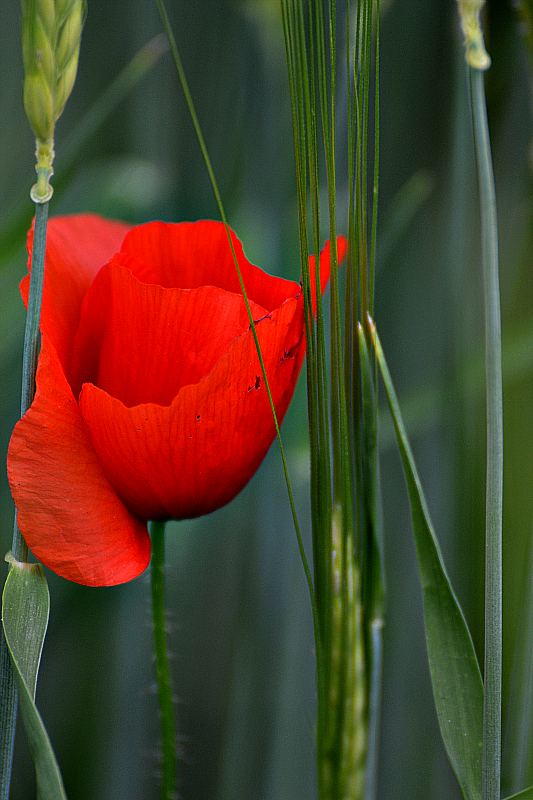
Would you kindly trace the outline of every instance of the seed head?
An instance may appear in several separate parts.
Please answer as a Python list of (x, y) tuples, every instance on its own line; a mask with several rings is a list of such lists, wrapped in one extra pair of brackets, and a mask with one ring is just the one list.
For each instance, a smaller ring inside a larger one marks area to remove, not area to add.
[(81, 34), (86, 10), (85, 0), (21, 0), (22, 10), (22, 43), (24, 70), (24, 106), (31, 127), (37, 140), (37, 170), (39, 177), (38, 186), (32, 190), (32, 196), (41, 194), (46, 190), (47, 197), (52, 193), (47, 181), (52, 172), (54, 129), (72, 90), (77, 71)]
[(483, 34), (480, 22), (480, 14), (486, 0), (458, 0), (458, 6), (462, 30), (464, 35), (465, 45), (466, 50), (465, 57), (467, 62), (472, 68), (480, 70), (485, 70), (489, 68), (491, 64), (491, 60), (485, 48)]

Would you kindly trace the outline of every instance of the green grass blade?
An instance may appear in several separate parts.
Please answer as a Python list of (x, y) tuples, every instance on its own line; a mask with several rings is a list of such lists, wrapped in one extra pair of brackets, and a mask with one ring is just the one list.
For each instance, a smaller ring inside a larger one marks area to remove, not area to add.
[(35, 704), (36, 683), (49, 614), (49, 594), (46, 579), (41, 566), (13, 561), (4, 587), (2, 599), (2, 624), (19, 690), (20, 710), (35, 768), (38, 800), (67, 800), (60, 772), (45, 727)]
[(380, 516), (379, 499), (378, 427), (377, 406), (377, 399), (373, 380), (374, 366), (370, 358), (363, 329), (359, 323), (358, 335), (361, 369), (361, 385), (364, 453), (363, 464), (363, 479), (366, 525), (368, 539), (364, 548), (365, 565), (363, 582), (364, 604), (371, 619), (382, 618), (384, 601), (384, 585), (382, 528)]
[(375, 327), (371, 324), (377, 359), (395, 429), (409, 495), (413, 530), (423, 597), (424, 621), (429, 664), (439, 725), (446, 749), (464, 796), (468, 800), (479, 800), (481, 795), (483, 710), (483, 685), (476, 655), (468, 627), (447, 575), (402, 419), (396, 394)]
[[(17, 703), (18, 703), (15, 677), (11, 663), (11, 659), (2, 628), (0, 634), (0, 674), (2, 678), (0, 682), (0, 719), (8, 721), (16, 718)], [(4, 724), (0, 726), (0, 800), (8, 800), (10, 789), (15, 738), (12, 726)]]
[(363, 529), (365, 540), (361, 550), (363, 590), (363, 606), (365, 621), (366, 644), (369, 664), (368, 673), (368, 729), (369, 733), (365, 793), (366, 800), (374, 800), (377, 796), (379, 765), (379, 738), (382, 697), (383, 665), (383, 637), (385, 592), (381, 511), (380, 500), (377, 399), (374, 379), (375, 363), (369, 355), (363, 328), (358, 323), (357, 330), (361, 371), (362, 427), (362, 496), (365, 508)]
[(530, 787), (508, 797), (504, 800), (533, 800), (533, 786)]
[(418, 170), (409, 177), (394, 196), (387, 209), (381, 231), (380, 238), (377, 247), (380, 263), (384, 266), (394, 255), (398, 245), (402, 238), (409, 230), (417, 214), (429, 199), (434, 189), (435, 182), (433, 177), (427, 170)]
[(486, 409), (486, 440), (487, 444), (486, 467), (485, 610), (485, 644), (484, 675), (485, 687), (483, 765), (483, 800), (496, 800), (500, 797), (501, 745), (502, 665), (503, 634), (502, 629), (502, 534), (503, 500), (503, 422), (501, 320), (499, 278), (498, 240), (495, 189), (484, 87), (484, 73), (476, 69), (470, 69), (471, 87), (471, 102), (479, 186), (485, 319)]

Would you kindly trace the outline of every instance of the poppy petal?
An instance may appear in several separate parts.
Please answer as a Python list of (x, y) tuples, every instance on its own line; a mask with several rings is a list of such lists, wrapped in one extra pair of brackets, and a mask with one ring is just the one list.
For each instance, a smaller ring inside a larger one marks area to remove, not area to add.
[[(101, 267), (118, 251), (125, 236), (130, 227), (124, 223), (107, 220), (92, 213), (51, 218), (48, 224), (42, 310), (40, 327), (42, 332), (48, 336), (65, 370), (69, 369), (72, 346), (84, 295)], [(21, 281), (21, 293), (26, 306), (29, 289), (29, 274)], [(33, 226), (28, 235), (28, 270), (30, 270), (33, 244)]]
[[(215, 221), (200, 221), (176, 223), (153, 222), (135, 227), (125, 237), (118, 259), (121, 264), (128, 267), (138, 279), (147, 283), (156, 283), (166, 287), (178, 287), (188, 289), (209, 285), (216, 286), (238, 294), (242, 293), (232, 253), (223, 223)], [(252, 264), (245, 256), (242, 244), (233, 231), (230, 231), (233, 245), (249, 299), (271, 311), (278, 307), (288, 298), (295, 295), (298, 289), (294, 282), (270, 275)]]
[[(319, 264), (320, 282), (321, 292), (324, 293), (330, 277), (331, 267), (331, 245), (329, 239), (320, 253)], [(315, 285), (316, 277), (315, 273), (316, 265), (316, 258), (312, 254), (309, 259), (311, 295), (313, 312), (316, 315), (316, 296)], [(343, 236), (337, 236), (337, 263), (340, 265), (346, 256), (348, 244), (347, 239)]]
[[(159, 285), (142, 283), (127, 269), (112, 262), (100, 270), (85, 298), (76, 339), (72, 375), (73, 394), (78, 395), (83, 382), (92, 382), (129, 406), (147, 402), (169, 405), (183, 385), (197, 382), (209, 372), (235, 339), (249, 329), (249, 320), (243, 297), (212, 286), (189, 290), (164, 288)], [(259, 320), (268, 313), (263, 307), (250, 303), (254, 320)]]
[[(275, 429), (252, 334), (248, 332), (234, 342), (207, 377), (198, 383), (183, 387), (170, 406), (165, 407), (149, 403), (130, 408), (92, 384), (85, 384), (80, 397), (80, 409), (90, 431), (93, 444), (106, 474), (128, 506), (143, 518), (189, 518), (208, 513), (230, 501), (245, 485), (260, 464), (275, 436)], [(257, 331), (278, 416), (280, 423), (291, 399), (301, 366), (305, 348), (303, 332), (303, 299), (300, 293), (258, 324)]]
[(146, 526), (127, 510), (104, 475), (91, 445), (87, 431), (52, 345), (44, 335), (37, 375), (37, 393), (31, 408), (15, 427), (8, 450), (8, 477), (17, 509), (20, 529), (34, 555), (55, 572), (71, 581), (92, 586), (116, 585), (135, 578), (146, 568), (150, 555), (150, 544)]

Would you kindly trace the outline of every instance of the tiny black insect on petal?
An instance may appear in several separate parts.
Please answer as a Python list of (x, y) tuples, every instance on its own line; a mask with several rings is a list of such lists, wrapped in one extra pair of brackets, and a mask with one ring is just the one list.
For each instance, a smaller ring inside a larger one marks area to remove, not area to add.
[(248, 392), (256, 391), (260, 389), (262, 384), (261, 378), (260, 376), (256, 376), (255, 383), (252, 385), (248, 386)]

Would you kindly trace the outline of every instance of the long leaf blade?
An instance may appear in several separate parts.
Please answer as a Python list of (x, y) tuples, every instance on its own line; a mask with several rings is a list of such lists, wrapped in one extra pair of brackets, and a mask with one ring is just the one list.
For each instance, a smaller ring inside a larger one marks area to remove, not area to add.
[(402, 419), (396, 394), (375, 327), (371, 324), (376, 355), (395, 429), (410, 500), (412, 525), (423, 597), (424, 621), (429, 664), (439, 725), (448, 756), (466, 800), (479, 800), (481, 795), (483, 710), (483, 686), (479, 666), (470, 633), (460, 606), (453, 590), (445, 568)]
[(533, 800), (533, 785), (523, 790), (505, 799), (507, 800)]
[(49, 594), (46, 579), (41, 566), (37, 564), (29, 564), (13, 561), (2, 594), (2, 622), (5, 636), (19, 690), (20, 708), (30, 750), (34, 762), (39, 800), (67, 800), (61, 776), (49, 738), (35, 703), (35, 693), (40, 660), (49, 617)]

